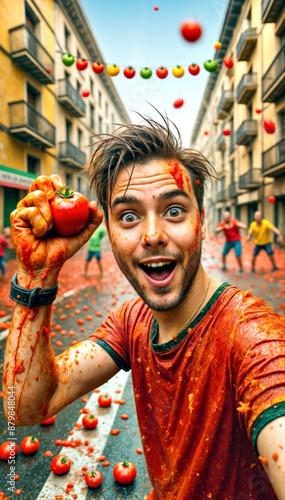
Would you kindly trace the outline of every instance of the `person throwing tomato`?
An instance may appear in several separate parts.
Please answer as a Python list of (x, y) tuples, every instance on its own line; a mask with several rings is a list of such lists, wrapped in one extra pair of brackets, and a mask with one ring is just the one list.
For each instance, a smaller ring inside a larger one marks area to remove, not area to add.
[(13, 386), (15, 397), (15, 421), (17, 426), (31, 426), (51, 417), (83, 395), (103, 384), (120, 370), (131, 370), (140, 432), (152, 488), (148, 500), (231, 499), (284, 500), (285, 462), (285, 319), (262, 300), (225, 282), (221, 283), (207, 273), (201, 263), (202, 242), (206, 237), (203, 203), (205, 182), (217, 174), (199, 151), (183, 147), (171, 131), (168, 119), (164, 116), (162, 125), (147, 117), (145, 124), (123, 126), (97, 142), (88, 165), (91, 186), (95, 188), (97, 201), (104, 213), (106, 227), (117, 263), (139, 296), (128, 300), (104, 319), (101, 325), (90, 337), (55, 357), (49, 337), (52, 303), (56, 294), (58, 277), (63, 264), (85, 244), (102, 221), (103, 214), (95, 202), (90, 202), (90, 220), (79, 233), (71, 237), (54, 235), (50, 203), (64, 182), (56, 175), (36, 178), (26, 196), (11, 215), (12, 237), (20, 264), (11, 284), (11, 295), (16, 304), (5, 352), (3, 384), (5, 414), (8, 419), (8, 388)]
[(222, 270), (225, 271), (226, 269), (226, 256), (232, 248), (235, 252), (235, 253), (239, 266), (239, 272), (242, 273), (243, 271), (241, 256), (242, 251), (241, 242), (241, 237), (239, 231), (240, 228), (247, 229), (247, 226), (237, 220), (232, 218), (229, 211), (225, 211), (223, 215), (223, 221), (217, 226), (216, 233), (224, 232), (226, 238), (226, 242), (222, 254), (222, 259), (223, 265)]

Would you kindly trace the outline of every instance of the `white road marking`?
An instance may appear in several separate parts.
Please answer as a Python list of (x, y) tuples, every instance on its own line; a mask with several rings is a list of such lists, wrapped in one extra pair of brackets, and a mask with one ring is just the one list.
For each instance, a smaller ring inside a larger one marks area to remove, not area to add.
[[(96, 459), (102, 454), (120, 404), (113, 403), (109, 408), (101, 408), (98, 404), (98, 395), (106, 393), (110, 394), (113, 400), (122, 398), (122, 394), (130, 372), (124, 372), (122, 369), (117, 375), (112, 378), (105, 384), (100, 387), (100, 393), (93, 393), (84, 407), (91, 410), (97, 416), (99, 421), (96, 429), (92, 430), (83, 429), (77, 431), (75, 426), (73, 436), (68, 436), (68, 440), (75, 439), (79, 439), (83, 441), (88, 440), (90, 444), (87, 446), (83, 445), (76, 448), (67, 447), (63, 447), (56, 453), (66, 455), (71, 458), (73, 462), (69, 473), (62, 476), (58, 476), (51, 472), (48, 478), (36, 500), (53, 500), (56, 495), (63, 495), (63, 498), (70, 498), (70, 494), (77, 493), (77, 500), (85, 500), (87, 494), (88, 488), (82, 474), (82, 467), (85, 466), (89, 469), (97, 469), (101, 471), (104, 477), (104, 467), (99, 466), (101, 462), (96, 462)], [(74, 483), (74, 487), (68, 496), (65, 492), (66, 487), (69, 482)], [(94, 452), (89, 455), (87, 449), (90, 445), (94, 448)], [(83, 412), (77, 421), (80, 424), (85, 414)], [(122, 391), (119, 395), (114, 391), (119, 389)], [(110, 467), (114, 467), (117, 464), (111, 464)], [(104, 485), (104, 478), (102, 485)]]

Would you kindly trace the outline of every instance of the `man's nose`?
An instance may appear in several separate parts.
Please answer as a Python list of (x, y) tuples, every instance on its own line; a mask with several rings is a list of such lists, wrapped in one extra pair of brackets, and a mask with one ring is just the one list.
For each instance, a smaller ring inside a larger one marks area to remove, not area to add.
[(142, 236), (142, 246), (147, 247), (166, 246), (168, 242), (168, 238), (165, 232), (155, 217), (147, 220), (144, 226), (144, 230)]

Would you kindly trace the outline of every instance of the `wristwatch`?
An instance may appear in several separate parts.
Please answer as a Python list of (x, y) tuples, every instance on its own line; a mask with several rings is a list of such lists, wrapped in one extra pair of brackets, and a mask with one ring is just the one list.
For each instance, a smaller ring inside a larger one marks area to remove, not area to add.
[(11, 281), (10, 296), (11, 299), (19, 303), (27, 306), (31, 309), (37, 307), (47, 305), (51, 303), (55, 300), (58, 290), (58, 281), (55, 286), (51, 288), (43, 289), (39, 287), (31, 289), (26, 289), (19, 286), (17, 282), (17, 274), (16, 272)]

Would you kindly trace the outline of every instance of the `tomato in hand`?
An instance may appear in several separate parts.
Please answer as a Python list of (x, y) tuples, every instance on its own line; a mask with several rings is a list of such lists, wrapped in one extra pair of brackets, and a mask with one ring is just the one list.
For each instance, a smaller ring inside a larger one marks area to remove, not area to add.
[(53, 424), (56, 419), (56, 415), (55, 415), (51, 417), (50, 418), (45, 420), (46, 421), (41, 422), (41, 425), (49, 425)]
[(95, 415), (91, 414), (85, 415), (82, 421), (83, 426), (88, 429), (92, 429), (96, 428), (96, 427), (98, 423), (98, 419)]
[(130, 484), (135, 479), (136, 475), (136, 468), (131, 462), (125, 461), (117, 464), (116, 465), (113, 470), (113, 473), (115, 480), (121, 484)]
[(87, 485), (91, 488), (98, 488), (101, 484), (103, 480), (103, 476), (101, 472), (97, 470), (93, 470), (88, 472), (85, 474), (85, 480)]
[(21, 448), (22, 453), (26, 454), (27, 455), (34, 454), (38, 450), (40, 443), (38, 439), (34, 436), (27, 436), (22, 440), (20, 448)]
[(10, 459), (14, 459), (17, 455), (19, 450), (19, 446), (13, 441), (7, 441), (3, 443), (2, 443), (0, 447), (0, 458), (7, 461)]
[(89, 202), (87, 198), (80, 193), (72, 191), (65, 184), (60, 190), (56, 190), (54, 198), (50, 202), (50, 207), (53, 219), (53, 226), (57, 234), (63, 236), (71, 236), (81, 231), (85, 227), (89, 220), (90, 215), (89, 210)]
[(55, 474), (60, 475), (64, 474), (69, 471), (72, 463), (72, 460), (68, 457), (64, 455), (58, 455), (53, 458), (53, 459), (51, 463), (51, 469)]
[(102, 394), (104, 395), (100, 395), (98, 399), (98, 402), (101, 407), (109, 407), (111, 405), (112, 401), (112, 400), (109, 394)]

